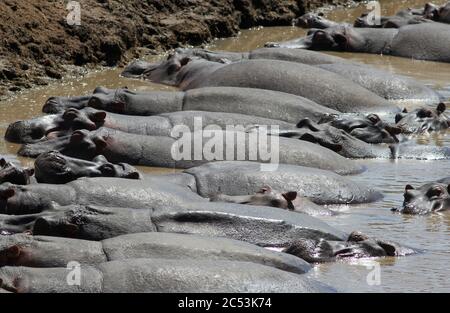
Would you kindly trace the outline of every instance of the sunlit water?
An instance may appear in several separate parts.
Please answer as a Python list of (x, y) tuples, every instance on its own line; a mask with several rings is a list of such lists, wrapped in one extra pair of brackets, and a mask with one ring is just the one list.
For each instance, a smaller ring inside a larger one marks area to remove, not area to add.
[[(366, 267), (367, 261), (341, 262), (317, 265), (310, 275), (343, 291), (352, 292), (382, 291), (387, 292), (435, 292), (450, 291), (450, 214), (443, 214), (428, 216), (407, 216), (391, 213), (390, 209), (401, 205), (404, 186), (408, 183), (415, 186), (450, 175), (450, 161), (376, 160), (361, 160), (369, 169), (364, 173), (352, 178), (380, 190), (386, 195), (383, 201), (369, 205), (336, 207), (342, 214), (336, 217), (324, 218), (328, 223), (346, 231), (359, 230), (371, 235), (399, 242), (425, 251), (419, 255), (401, 258), (374, 259), (381, 264), (380, 285), (368, 285), (367, 276), (374, 268)], [(66, 78), (63, 83), (57, 83), (21, 94), (14, 99), (0, 103), (0, 131), (2, 135), (8, 124), (16, 120), (32, 118), (41, 114), (42, 105), (49, 96), (60, 95), (64, 96), (88, 94), (97, 86), (113, 88), (126, 86), (135, 90), (170, 90), (170, 88), (142, 81), (119, 78), (120, 69), (105, 69), (93, 72), (82, 78)], [(407, 75), (420, 80), (436, 89), (445, 90), (450, 94), (450, 64), (419, 61), (386, 56), (345, 53), (332, 53), (346, 58), (365, 63), (396, 73)], [(243, 31), (238, 37), (219, 40), (210, 46), (211, 49), (235, 51), (246, 51), (263, 46), (265, 42), (286, 40), (304, 35), (305, 31), (295, 27), (274, 27)], [(383, 14), (392, 14), (400, 8), (411, 6), (422, 6), (426, 1), (381, 1)], [(365, 10), (364, 6), (355, 9), (337, 10), (327, 13), (328, 17), (335, 20), (350, 22)], [(0, 147), (0, 154), (15, 154), (19, 146), (2, 141)], [(449, 145), (448, 135), (436, 139), (427, 140), (432, 144)], [(168, 171), (164, 169), (141, 168), (144, 172), (157, 174)], [(22, 159), (23, 164), (32, 164), (32, 160)], [(405, 104), (408, 108), (413, 105)]]

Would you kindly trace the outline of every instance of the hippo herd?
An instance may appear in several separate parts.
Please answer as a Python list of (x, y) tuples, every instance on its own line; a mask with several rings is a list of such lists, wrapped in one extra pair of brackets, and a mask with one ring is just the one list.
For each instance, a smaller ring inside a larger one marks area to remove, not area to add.
[[(354, 182), (351, 177), (365, 171), (365, 166), (353, 159), (450, 159), (450, 147), (415, 144), (416, 137), (445, 133), (450, 126), (444, 97), (419, 81), (313, 50), (340, 50), (388, 54), (449, 63), (450, 4), (440, 7), (429, 4), (422, 10), (404, 10), (395, 16), (382, 18), (382, 26), (371, 27), (366, 15), (359, 18), (353, 27), (325, 20), (322, 15), (308, 14), (295, 21), (298, 25), (312, 28), (307, 37), (284, 43), (269, 43), (267, 47), (244, 53), (194, 49), (178, 49), (159, 62), (134, 61), (122, 72), (124, 77), (145, 79), (157, 83), (178, 87), (179, 91), (133, 91), (126, 88), (112, 89), (98, 87), (90, 95), (49, 98), (42, 109), (45, 115), (11, 123), (5, 134), (6, 141), (21, 144), (18, 155), (35, 158), (34, 168), (23, 168), (15, 158), (0, 159), (0, 292), (335, 292), (336, 288), (316, 281), (307, 274), (315, 263), (370, 257), (399, 257), (426, 252), (395, 242), (395, 238), (374, 238), (357, 231), (346, 233), (328, 225), (323, 219), (346, 213), (335, 211), (333, 205), (371, 203), (381, 200), (384, 195), (369, 186)], [(450, 178), (415, 187), (405, 186), (403, 207), (392, 209), (395, 214), (432, 214), (450, 209)], [(195, 154), (196, 145), (203, 151), (211, 145), (205, 138), (206, 128), (214, 126), (215, 139), (235, 138), (225, 148), (233, 148), (231, 156), (216, 147), (211, 157)], [(262, 142), (270, 142), (271, 153), (276, 152), (276, 166), (267, 168), (273, 160), (255, 150), (254, 135)], [(153, 175), (141, 173), (137, 165), (178, 169), (167, 174)], [(74, 261), (80, 274), (79, 283), (68, 283)], [(186, 136), (187, 146), (183, 147), (183, 158), (176, 158), (173, 151)], [(400, 109), (408, 103), (415, 103), (414, 109)], [(174, 131), (181, 125), (185, 131)]]

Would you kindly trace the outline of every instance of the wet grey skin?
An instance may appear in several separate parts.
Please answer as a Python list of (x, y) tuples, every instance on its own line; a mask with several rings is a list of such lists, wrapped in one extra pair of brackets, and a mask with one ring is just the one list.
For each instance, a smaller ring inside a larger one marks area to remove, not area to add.
[(18, 234), (0, 237), (0, 267), (7, 266), (20, 266), (46, 268), (57, 267), (66, 267), (69, 262), (75, 260), (81, 264), (86, 265), (99, 264), (108, 261), (122, 260), (138, 258), (155, 258), (181, 260), (208, 260), (244, 262), (250, 262), (263, 265), (298, 274), (302, 274), (307, 272), (312, 268), (308, 263), (297, 257), (288, 254), (277, 252), (240, 241), (224, 238), (219, 238), (195, 235), (168, 233), (149, 232), (124, 235), (100, 241), (92, 241), (76, 239)]
[(179, 87), (184, 90), (205, 87), (240, 87), (265, 89), (284, 92), (304, 97), (322, 105), (341, 112), (396, 112), (400, 110), (393, 104), (362, 87), (334, 73), (304, 64), (284, 61), (260, 59), (256, 60), (249, 60), (228, 64), (222, 64), (174, 53), (167, 60), (153, 64), (144, 72), (144, 77), (150, 81)]
[(432, 160), (439, 159), (450, 159), (450, 149), (447, 147), (423, 146), (410, 143), (398, 143), (391, 146), (370, 144), (363, 141), (351, 135), (345, 131), (326, 124), (316, 124), (306, 119), (299, 122), (298, 129), (292, 130), (271, 130), (267, 133), (271, 135), (294, 139), (299, 139), (303, 141), (308, 141), (329, 149), (347, 158), (381, 158), (396, 159), (400, 158), (407, 159)]
[[(86, 96), (64, 97), (50, 97), (46, 102), (43, 107), (42, 112), (49, 114), (53, 114), (60, 113), (64, 111), (69, 108), (81, 109), (87, 106), (87, 104), (92, 95), (84, 95)], [(93, 92), (93, 94), (103, 94), (107, 95), (115, 92), (115, 89), (110, 89), (103, 87), (97, 87)]]
[(6, 182), (19, 185), (26, 185), (30, 183), (30, 177), (32, 177), (35, 171), (31, 168), (24, 168), (20, 166), (8, 161), (3, 158), (0, 158), (0, 184), (6, 183)]
[(282, 251), (286, 253), (295, 255), (310, 263), (317, 263), (330, 262), (342, 259), (352, 259), (378, 257), (394, 257), (405, 256), (418, 253), (419, 251), (412, 248), (406, 247), (394, 242), (372, 238), (359, 232), (352, 232), (346, 241), (332, 241), (320, 239), (318, 240), (312, 240), (308, 239), (300, 240)]
[[(101, 154), (105, 156), (107, 160), (113, 163), (127, 163), (133, 165), (142, 165), (175, 168), (189, 168), (206, 163), (224, 159), (226, 156), (222, 150), (222, 155), (216, 155), (210, 156), (204, 153), (202, 158), (195, 157), (193, 148), (187, 155), (174, 156), (173, 151), (178, 146), (178, 151), (184, 146), (192, 146), (198, 138), (203, 138), (202, 143), (205, 150), (211, 143), (211, 136), (198, 132), (188, 133), (187, 137), (183, 132), (174, 132), (172, 137), (137, 135), (102, 127), (96, 131), (77, 130), (70, 135), (36, 143), (23, 145), (19, 151), (19, 155), (31, 157), (36, 157), (42, 153), (55, 150), (69, 156), (89, 160)], [(279, 148), (277, 155), (263, 155), (254, 151), (255, 147), (249, 144), (252, 134), (240, 131), (222, 131), (216, 130), (213, 135), (217, 142), (229, 143), (229, 138), (242, 138), (242, 140), (233, 140), (234, 151), (245, 151), (246, 160), (268, 163), (272, 161), (277, 163), (301, 165), (330, 170), (340, 174), (355, 174), (364, 171), (363, 167), (325, 148), (306, 141), (295, 140), (288, 138), (280, 138), (276, 139), (263, 133), (258, 134), (258, 140), (266, 140), (268, 147), (277, 144)], [(243, 148), (241, 142), (246, 142)]]
[(446, 211), (450, 209), (450, 197), (449, 193), (450, 187), (450, 178), (445, 178), (435, 182), (426, 184), (415, 189), (412, 185), (406, 185), (404, 195), (404, 201), (401, 208), (394, 208), (393, 211), (405, 214), (416, 215), (422, 215)]
[(275, 207), (296, 212), (304, 213), (313, 216), (321, 216), (325, 215), (330, 216), (338, 214), (324, 207), (317, 205), (305, 197), (298, 196), (297, 191), (291, 191), (283, 193), (274, 190), (269, 186), (264, 186), (256, 193), (252, 195), (230, 196), (231, 195), (218, 194), (209, 199), (213, 202), (223, 202), (244, 204), (248, 205), (267, 206)]
[(403, 110), (402, 113), (398, 113), (395, 117), (396, 126), (402, 130), (402, 133), (409, 134), (418, 134), (444, 131), (448, 129), (450, 124), (450, 121), (448, 117), (445, 113), (446, 109), (446, 103), (439, 103), (436, 108), (424, 107), (416, 109), (410, 112), (406, 109)]
[(393, 16), (381, 16), (379, 22), (380, 23), (375, 23), (372, 16), (366, 13), (362, 14), (359, 18), (356, 19), (354, 23), (354, 27), (382, 28), (399, 28), (406, 25), (426, 23), (433, 22), (429, 19), (428, 19), (424, 13), (424, 10), (415, 10), (407, 9), (400, 11)]
[(35, 175), (37, 182), (41, 183), (58, 184), (64, 184), (82, 177), (113, 177), (129, 179), (138, 179), (142, 176), (137, 169), (125, 163), (114, 164), (107, 161), (105, 157), (100, 155), (89, 161), (69, 157), (64, 155), (57, 151), (49, 151), (38, 156), (35, 162)]
[(370, 114), (364, 117), (353, 116), (331, 115), (325, 117), (317, 123), (320, 124), (326, 124), (345, 131), (354, 137), (371, 144), (382, 144), (380, 143), (392, 144), (400, 142), (397, 136), (402, 133), (402, 129), (393, 124), (388, 123), (384, 121), (376, 114)]
[(447, 25), (440, 23), (424, 23), (415, 25), (407, 25), (397, 29), (354, 28), (345, 25), (341, 25), (321, 30), (310, 30), (306, 37), (301, 38), (279, 43), (270, 43), (269, 46), (283, 48), (292, 48), (316, 50), (339, 51), (359, 52), (368, 53), (390, 55), (415, 59), (442, 62), (450, 62), (450, 52), (446, 44), (450, 41), (450, 33)]
[[(42, 140), (49, 139), (70, 134), (75, 130), (85, 129), (88, 130), (94, 130), (101, 127), (105, 127), (139, 135), (160, 136), (170, 136), (174, 125), (185, 125), (193, 131), (197, 121), (201, 120), (201, 128), (211, 125), (219, 126), (223, 129), (234, 126), (238, 129), (244, 130), (249, 126), (257, 124), (266, 125), (269, 127), (276, 126), (286, 129), (296, 128), (294, 124), (272, 119), (255, 116), (233, 113), (197, 111), (182, 111), (150, 116), (136, 116), (112, 113), (87, 107), (80, 110), (72, 108), (68, 109), (63, 113), (39, 117), (31, 120), (14, 122), (8, 129), (6, 137), (20, 143), (33, 143)], [(38, 134), (36, 133), (47, 134), (43, 137), (38, 139), (22, 134)]]
[(339, 25), (339, 23), (329, 20), (325, 18), (323, 13), (306, 13), (300, 17), (295, 20), (294, 19), (294, 24), (297, 26), (304, 28), (326, 29), (330, 27)]
[(348, 79), (387, 100), (394, 101), (414, 101), (415, 103), (430, 104), (435, 104), (439, 102), (440, 96), (434, 91), (420, 82), (410, 78), (374, 68), (368, 65), (349, 61), (338, 57), (325, 54), (319, 52), (300, 49), (274, 48), (263, 48), (244, 53), (229, 52), (221, 51), (211, 51), (200, 49), (176, 49), (177, 52), (195, 57), (199, 57), (210, 61), (219, 62), (235, 62), (248, 59), (262, 59), (286, 61), (313, 65), (325, 70), (331, 71)]
[(153, 258), (149, 259), (137, 258), (138, 259), (119, 260), (106, 262), (95, 265), (83, 265), (80, 269), (80, 285), (70, 286), (67, 281), (72, 269), (64, 267), (54, 268), (4, 267), (0, 269), (0, 290), (4, 292), (23, 293), (168, 293), (196, 293), (201, 292), (242, 293), (246, 292), (263, 293), (274, 293), (278, 292), (295, 293), (328, 292), (335, 292), (335, 289), (301, 275), (291, 273), (268, 266), (247, 262), (226, 261), (218, 260), (184, 260), (162, 259)]

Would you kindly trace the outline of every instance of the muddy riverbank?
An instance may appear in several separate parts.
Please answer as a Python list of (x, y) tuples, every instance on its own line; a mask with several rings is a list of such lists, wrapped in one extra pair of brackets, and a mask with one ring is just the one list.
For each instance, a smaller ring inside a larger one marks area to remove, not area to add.
[[(82, 66), (92, 67), (97, 65), (112, 66), (120, 65), (132, 58), (148, 54), (153, 54), (173, 48), (186, 45), (200, 45), (214, 38), (234, 36), (242, 29), (258, 26), (283, 26), (290, 25), (295, 17), (324, 5), (348, 3), (351, 1), (335, 0), (309, 0), (305, 1), (287, 0), (219, 0), (212, 1), (196, 0), (157, 0), (151, 1), (93, 0), (71, 1), (76, 4), (68, 7), (68, 0), (33, 0), (29, 1), (5, 0), (0, 3), (0, 89), (0, 99), (13, 93), (39, 85), (46, 85), (52, 80), (59, 79), (68, 74), (84, 74)], [(76, 2), (80, 5), (78, 26)]]

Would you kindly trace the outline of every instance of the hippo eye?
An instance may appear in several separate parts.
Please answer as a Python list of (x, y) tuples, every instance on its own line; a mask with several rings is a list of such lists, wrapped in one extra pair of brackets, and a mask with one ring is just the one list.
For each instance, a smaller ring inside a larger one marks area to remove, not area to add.
[(426, 194), (429, 199), (437, 198), (443, 195), (444, 192), (442, 188), (438, 187), (433, 187), (435, 188), (431, 188)]

